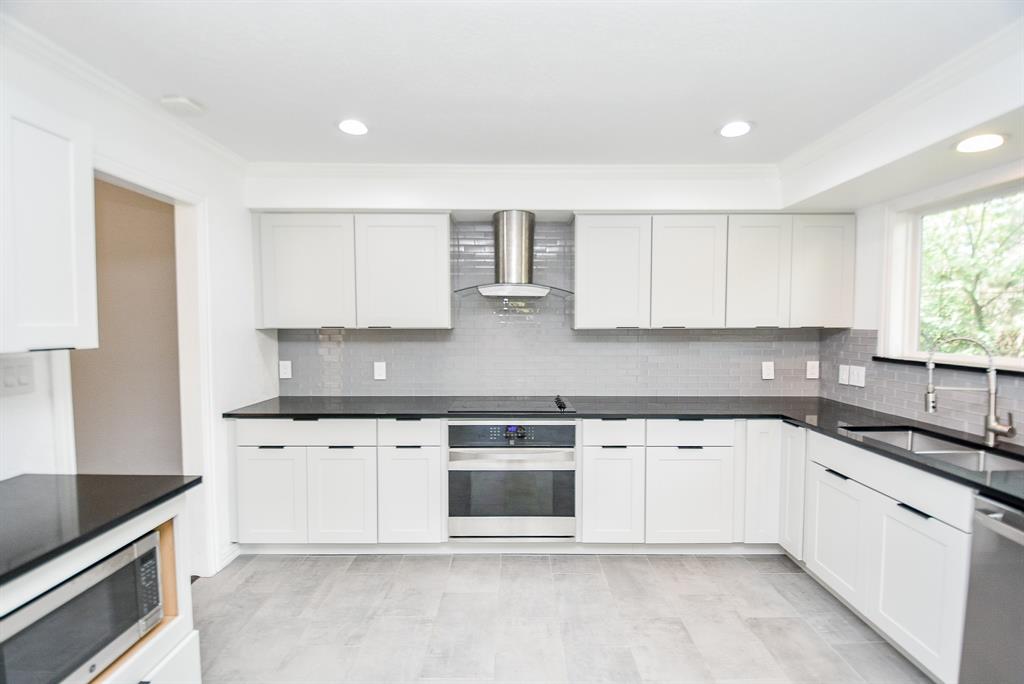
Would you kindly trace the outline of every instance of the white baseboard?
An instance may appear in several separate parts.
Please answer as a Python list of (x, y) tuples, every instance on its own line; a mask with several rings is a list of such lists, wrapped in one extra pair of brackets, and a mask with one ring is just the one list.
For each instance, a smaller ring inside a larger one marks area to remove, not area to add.
[(595, 554), (700, 555), (782, 554), (782, 548), (776, 544), (588, 544), (569, 542), (465, 540), (431, 544), (236, 544), (239, 554), (341, 555), (406, 554), (426, 555), (447, 554)]

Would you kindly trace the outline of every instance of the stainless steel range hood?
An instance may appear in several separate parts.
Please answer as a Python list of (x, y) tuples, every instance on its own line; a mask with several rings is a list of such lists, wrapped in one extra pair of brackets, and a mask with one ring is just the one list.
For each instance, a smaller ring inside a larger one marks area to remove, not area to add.
[(533, 256), (535, 215), (531, 212), (519, 210), (508, 210), (495, 213), (493, 219), (495, 246), (495, 284), (477, 286), (481, 295), (499, 297), (542, 297), (548, 294), (551, 288), (533, 284)]

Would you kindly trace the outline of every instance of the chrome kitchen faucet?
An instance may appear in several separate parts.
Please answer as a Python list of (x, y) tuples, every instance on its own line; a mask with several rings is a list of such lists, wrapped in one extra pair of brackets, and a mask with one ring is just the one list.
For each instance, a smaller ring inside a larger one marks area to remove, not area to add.
[[(1013, 423), (1013, 414), (1009, 412), (1006, 425), (1000, 422), (997, 414), (996, 401), (998, 392), (997, 381), (997, 373), (994, 363), (992, 353), (986, 345), (975, 339), (967, 337), (953, 337), (940, 340), (936, 340), (929, 351), (926, 366), (928, 374), (927, 385), (925, 396), (925, 408), (928, 413), (935, 413), (937, 408), (936, 390), (951, 391), (971, 391), (988, 393), (988, 411), (985, 421), (985, 444), (990, 447), (995, 447), (998, 437), (1012, 437), (1017, 433)], [(976, 345), (984, 351), (988, 360), (988, 364), (986, 372), (987, 380), (987, 387), (975, 387), (935, 386), (933, 379), (935, 366), (934, 359), (934, 348), (940, 341), (947, 342), (963, 341)]]

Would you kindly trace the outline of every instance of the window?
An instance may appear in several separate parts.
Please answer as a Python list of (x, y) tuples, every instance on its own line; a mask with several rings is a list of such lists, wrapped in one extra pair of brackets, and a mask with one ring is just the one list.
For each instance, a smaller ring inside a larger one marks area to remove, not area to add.
[(985, 358), (976, 346), (961, 342), (950, 342), (948, 338), (959, 336), (971, 337), (984, 342), (1003, 365), (1016, 367), (1024, 364), (1024, 192), (1016, 190), (921, 214), (917, 229), (915, 256), (918, 260), (916, 302), (907, 308), (912, 315), (916, 311), (916, 325), (909, 327), (905, 347), (920, 354), (933, 348), (947, 360), (983, 362)]

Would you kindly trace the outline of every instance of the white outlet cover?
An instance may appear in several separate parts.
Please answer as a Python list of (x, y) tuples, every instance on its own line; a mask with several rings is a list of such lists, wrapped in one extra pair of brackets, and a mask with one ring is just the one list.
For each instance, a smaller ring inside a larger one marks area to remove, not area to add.
[(373, 364), (373, 376), (374, 380), (386, 380), (387, 374), (385, 361), (374, 361)]
[(866, 373), (865, 367), (859, 366), (850, 366), (850, 373), (849, 378), (851, 386), (865, 387)]
[(806, 366), (806, 379), (820, 379), (820, 361), (807, 361)]
[(770, 380), (774, 379), (775, 375), (774, 361), (763, 361), (761, 365), (761, 372), (763, 380)]
[(840, 385), (850, 385), (850, 366), (846, 365), (840, 365), (838, 373), (838, 381)]
[(289, 360), (283, 360), (279, 362), (279, 379), (292, 379), (292, 362)]

